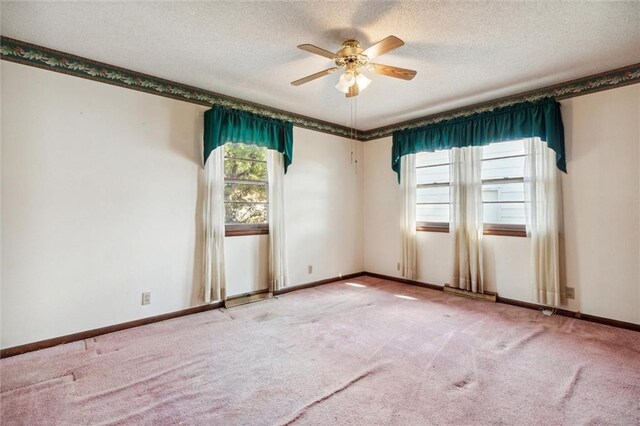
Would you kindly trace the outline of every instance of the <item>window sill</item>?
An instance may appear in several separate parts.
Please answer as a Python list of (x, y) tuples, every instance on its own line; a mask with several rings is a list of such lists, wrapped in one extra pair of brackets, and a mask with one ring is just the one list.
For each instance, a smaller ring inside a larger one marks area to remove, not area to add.
[[(526, 230), (524, 225), (496, 224), (485, 224), (483, 234), (486, 235), (506, 236), (519, 237), (526, 237)], [(416, 228), (417, 232), (434, 232), (449, 233), (449, 223), (423, 222), (418, 222)]]
[(449, 223), (427, 222), (418, 222), (416, 229), (419, 232), (434, 232), (449, 233)]
[(240, 224), (236, 225), (225, 225), (225, 237), (243, 236), (258, 235), (269, 235), (269, 229), (268, 224)]
[(527, 237), (525, 225), (495, 224), (485, 224), (484, 231), (484, 235), (510, 236), (515, 237)]

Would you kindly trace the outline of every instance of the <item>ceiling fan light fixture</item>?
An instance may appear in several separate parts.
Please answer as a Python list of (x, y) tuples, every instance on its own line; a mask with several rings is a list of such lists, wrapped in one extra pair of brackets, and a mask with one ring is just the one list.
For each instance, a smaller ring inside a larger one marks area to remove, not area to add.
[(356, 81), (355, 74), (354, 76), (354, 71), (350, 70), (347, 70), (340, 78), (340, 82), (347, 87), (351, 87)]
[(339, 91), (343, 93), (348, 93), (350, 87), (356, 83), (356, 78), (352, 71), (348, 70), (340, 77), (339, 81), (336, 85), (335, 88)]
[(344, 85), (340, 80), (335, 86), (336, 89), (341, 92), (346, 94), (349, 90), (349, 86)]
[(348, 87), (343, 86), (341, 83), (337, 83), (339, 84), (336, 84), (335, 88), (342, 93), (348, 93)]
[(368, 77), (361, 73), (360, 74), (359, 72), (355, 78), (355, 82), (358, 86), (359, 91), (363, 91), (364, 90), (368, 87), (372, 80), (368, 78)]

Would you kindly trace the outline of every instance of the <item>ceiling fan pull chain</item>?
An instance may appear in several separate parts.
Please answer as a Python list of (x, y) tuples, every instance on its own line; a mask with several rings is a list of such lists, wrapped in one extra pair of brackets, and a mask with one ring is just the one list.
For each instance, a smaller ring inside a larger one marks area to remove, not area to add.
[(357, 97), (355, 97), (354, 100), (354, 106), (355, 112), (354, 110), (354, 115), (355, 127), (354, 125), (355, 138), (357, 141), (358, 137), (358, 128), (357, 103)]
[(355, 173), (357, 177), (358, 171), (358, 126), (357, 105), (357, 97), (354, 97), (354, 118), (355, 124), (354, 128), (355, 136), (354, 140), (355, 146)]
[(353, 131), (354, 123), (354, 117), (353, 98), (349, 104), (350, 110), (350, 152), (350, 164), (353, 164), (353, 154), (354, 148), (353, 150), (354, 129)]

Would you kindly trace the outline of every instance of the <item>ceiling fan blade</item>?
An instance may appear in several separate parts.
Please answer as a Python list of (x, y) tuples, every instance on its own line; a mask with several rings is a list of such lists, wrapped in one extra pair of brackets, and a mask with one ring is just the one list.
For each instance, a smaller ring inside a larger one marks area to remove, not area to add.
[(357, 84), (353, 84), (353, 85), (349, 87), (349, 91), (344, 95), (348, 98), (351, 97), (358, 96), (359, 92), (359, 89)]
[(333, 59), (337, 57), (337, 55), (331, 52), (316, 46), (309, 44), (304, 44), (297, 46), (298, 48), (314, 54), (315, 54), (331, 59)]
[(334, 67), (313, 74), (292, 82), (290, 83), (294, 86), (299, 86), (301, 85), (309, 82), (316, 79), (332, 73), (339, 69), (338, 67)]
[(369, 66), (371, 70), (375, 72), (386, 76), (408, 80), (412, 80), (417, 73), (415, 70), (406, 69), (397, 67), (380, 64), (374, 63), (370, 63)]
[(404, 45), (404, 42), (400, 39), (394, 36), (389, 36), (363, 51), (362, 54), (366, 55), (370, 60), (385, 53), (400, 47)]

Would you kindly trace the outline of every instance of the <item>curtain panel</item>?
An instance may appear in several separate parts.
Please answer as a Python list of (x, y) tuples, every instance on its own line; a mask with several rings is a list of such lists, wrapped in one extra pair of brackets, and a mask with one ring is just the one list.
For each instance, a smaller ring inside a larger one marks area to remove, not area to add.
[(397, 174), (400, 181), (401, 158), (406, 155), (421, 152), (430, 152), (470, 146), (481, 146), (493, 143), (519, 139), (537, 137), (546, 142), (548, 147), (555, 152), (555, 162), (558, 169), (566, 173), (564, 132), (559, 103), (550, 97), (534, 102), (525, 102), (456, 119), (436, 123), (419, 128), (401, 130), (393, 133), (392, 159), (392, 168)]
[(560, 173), (554, 165), (554, 153), (544, 142), (537, 138), (525, 139), (525, 160), (524, 175), (526, 224), (527, 234), (531, 241), (531, 258), (534, 282), (536, 290), (538, 303), (554, 306), (561, 306), (561, 260), (562, 256), (560, 242), (563, 225), (563, 217), (561, 181)]
[(224, 190), (224, 146), (220, 146), (212, 152), (209, 159), (205, 165), (205, 189), (202, 215), (204, 234), (204, 301), (208, 303), (214, 301), (226, 299), (226, 289), (224, 251), (225, 225)]
[(280, 153), (274, 150), (267, 150), (267, 164), (269, 200), (268, 218), (269, 224), (269, 254), (268, 279), (269, 291), (273, 292), (288, 286), (287, 265), (286, 234), (284, 182), (284, 156)]
[(285, 174), (292, 161), (293, 153), (293, 128), (292, 123), (263, 116), (245, 111), (219, 106), (215, 106), (204, 113), (204, 140), (203, 163), (205, 165), (212, 151), (226, 143), (242, 143), (255, 145), (280, 152), (284, 157), (284, 168)]
[(408, 279), (418, 280), (417, 259), (416, 205), (417, 198), (416, 173), (416, 156), (413, 154), (402, 157), (402, 176), (401, 181), (402, 197), (402, 276)]
[(482, 147), (471, 146), (460, 148), (454, 148), (449, 151), (450, 163), (450, 235), (452, 239), (453, 261), (451, 287), (478, 293), (484, 293), (483, 250), (483, 210), (482, 187), (482, 164), (483, 152)]

